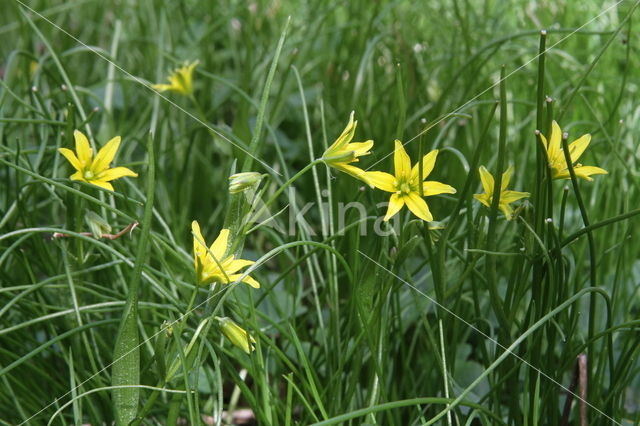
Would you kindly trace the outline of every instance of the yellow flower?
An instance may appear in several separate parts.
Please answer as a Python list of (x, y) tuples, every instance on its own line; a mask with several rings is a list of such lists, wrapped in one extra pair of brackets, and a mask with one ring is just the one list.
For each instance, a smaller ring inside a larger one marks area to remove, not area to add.
[(326, 164), (359, 179), (366, 181), (365, 172), (359, 168), (348, 164), (359, 161), (358, 157), (370, 154), (369, 150), (374, 146), (373, 140), (368, 140), (364, 142), (352, 142), (357, 125), (357, 121), (354, 121), (354, 113), (352, 110), (349, 121), (342, 133), (328, 149), (324, 153), (321, 160)]
[(198, 60), (191, 63), (186, 63), (182, 66), (175, 69), (168, 78), (170, 84), (155, 84), (151, 87), (161, 92), (168, 91), (174, 91), (180, 94), (187, 95), (191, 95), (193, 92), (192, 78), (194, 69), (198, 64)]
[[(199, 284), (206, 285), (213, 282), (229, 284), (241, 278), (242, 274), (236, 272), (245, 267), (256, 263), (250, 260), (236, 259), (234, 255), (226, 255), (229, 233), (229, 229), (223, 229), (208, 250), (197, 221), (192, 221), (192, 231), (194, 235), (193, 243), (194, 263)], [(260, 284), (250, 276), (245, 276), (241, 281), (255, 288), (259, 288)]]
[(113, 161), (119, 147), (121, 140), (121, 136), (117, 136), (108, 141), (98, 152), (94, 159), (93, 153), (88, 140), (82, 132), (75, 130), (74, 134), (76, 153), (69, 149), (65, 148), (59, 148), (58, 150), (71, 164), (77, 171), (69, 177), (73, 180), (83, 181), (103, 188), (112, 191), (114, 190), (113, 186), (108, 182), (125, 176), (138, 177), (137, 173), (125, 167), (119, 167), (109, 168), (110, 163)]
[[(410, 211), (421, 219), (429, 222), (433, 221), (433, 217), (425, 200), (421, 197), (420, 190), (422, 184), (422, 196), (431, 196), (446, 193), (452, 194), (457, 191), (449, 185), (434, 181), (426, 181), (420, 182), (419, 163), (412, 167), (410, 158), (405, 150), (401, 141), (395, 139), (394, 160), (395, 176), (384, 172), (366, 172), (366, 181), (376, 188), (392, 193), (384, 220), (388, 220), (392, 217), (406, 204)], [(422, 176), (424, 180), (430, 174), (434, 167), (439, 150), (433, 150), (424, 156), (421, 162), (422, 166)]]
[[(508, 190), (506, 189), (510, 181), (513, 171), (513, 167), (509, 167), (502, 175), (500, 196), (499, 199), (499, 207), (509, 221), (512, 219), (513, 209), (508, 205), (511, 203), (531, 195), (527, 192), (523, 192)], [(493, 192), (495, 183), (492, 175), (483, 165), (479, 169), (481, 182), (485, 193), (479, 194), (474, 194), (474, 197), (480, 202), (487, 207), (490, 207), (493, 199)]]
[(242, 349), (245, 353), (250, 354), (250, 352), (255, 350), (254, 344), (256, 343), (255, 339), (236, 323), (228, 317), (216, 317), (216, 319), (220, 324), (223, 334), (236, 346)]
[[(570, 179), (570, 175), (562, 147), (562, 131), (555, 119), (552, 123), (551, 137), (548, 142), (544, 135), (540, 134), (541, 141), (546, 152), (549, 166), (552, 171), (552, 179)], [(599, 174), (609, 174), (606, 170), (593, 166), (584, 166), (576, 162), (586, 149), (591, 141), (591, 134), (586, 134), (568, 145), (569, 150), (572, 163), (575, 163), (573, 167), (576, 177), (590, 181), (594, 180), (589, 176)]]

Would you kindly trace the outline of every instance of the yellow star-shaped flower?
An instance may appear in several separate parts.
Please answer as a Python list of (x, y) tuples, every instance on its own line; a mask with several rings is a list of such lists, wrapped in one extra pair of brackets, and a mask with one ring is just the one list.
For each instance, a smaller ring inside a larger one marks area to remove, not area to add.
[(117, 136), (108, 141), (98, 152), (94, 159), (93, 153), (88, 140), (82, 132), (75, 130), (74, 134), (76, 153), (69, 149), (65, 148), (59, 148), (58, 150), (71, 164), (77, 171), (69, 177), (73, 180), (83, 181), (103, 188), (112, 191), (114, 190), (113, 186), (108, 182), (125, 176), (138, 177), (137, 173), (125, 167), (119, 167), (109, 168), (110, 163), (113, 161), (119, 147), (121, 140), (121, 136)]
[[(523, 192), (508, 190), (506, 189), (509, 184), (513, 171), (513, 167), (509, 167), (502, 175), (500, 196), (499, 199), (499, 208), (504, 214), (507, 220), (512, 220), (513, 210), (509, 204), (521, 199), (531, 196), (528, 192)], [(481, 194), (474, 194), (474, 198), (487, 207), (491, 207), (495, 182), (493, 177), (489, 171), (482, 165), (479, 169), (480, 177), (483, 188), (485, 192)]]
[(155, 84), (151, 87), (161, 92), (168, 91), (173, 91), (183, 95), (190, 96), (193, 92), (193, 73), (194, 69), (198, 64), (198, 60), (191, 63), (186, 63), (182, 66), (175, 69), (168, 77), (169, 84)]
[[(544, 135), (540, 134), (541, 141), (545, 149), (549, 166), (551, 169), (553, 179), (570, 179), (570, 175), (562, 146), (562, 131), (555, 119), (552, 123), (551, 135), (548, 142)], [(606, 170), (593, 166), (584, 166), (576, 162), (587, 148), (591, 140), (591, 134), (586, 134), (569, 144), (569, 150), (572, 163), (576, 163), (572, 166), (577, 177), (590, 181), (594, 180), (589, 176), (599, 174), (609, 174)]]
[(321, 160), (326, 164), (341, 171), (359, 179), (364, 180), (365, 172), (359, 168), (348, 164), (359, 161), (358, 157), (370, 154), (370, 150), (374, 144), (373, 140), (368, 140), (364, 142), (351, 142), (354, 136), (358, 121), (354, 121), (354, 113), (352, 110), (349, 121), (342, 133), (328, 149), (324, 153)]
[(401, 141), (395, 139), (394, 160), (394, 168), (395, 176), (388, 173), (378, 171), (366, 172), (365, 181), (377, 188), (392, 193), (384, 220), (388, 220), (392, 217), (406, 204), (410, 211), (421, 219), (429, 222), (433, 221), (433, 217), (426, 202), (421, 196), (420, 185), (422, 185), (422, 196), (431, 196), (445, 193), (452, 194), (457, 191), (449, 185), (435, 181), (426, 181), (420, 182), (420, 164), (422, 164), (422, 179), (426, 179), (435, 166), (438, 150), (434, 150), (425, 155), (421, 162), (412, 167), (410, 158)]
[[(194, 235), (193, 243), (194, 263), (199, 285), (206, 285), (214, 282), (219, 283), (228, 284), (232, 283), (240, 278), (242, 274), (237, 272), (244, 267), (249, 266), (255, 263), (254, 261), (239, 259), (235, 259), (235, 255), (226, 255), (229, 233), (229, 229), (223, 229), (208, 250), (197, 221), (192, 221), (192, 231)], [(245, 276), (241, 281), (255, 288), (259, 288), (260, 284), (250, 276)]]

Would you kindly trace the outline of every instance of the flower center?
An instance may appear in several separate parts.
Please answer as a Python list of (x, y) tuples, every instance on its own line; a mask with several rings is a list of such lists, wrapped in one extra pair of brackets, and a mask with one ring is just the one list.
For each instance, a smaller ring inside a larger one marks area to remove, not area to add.
[(95, 176), (92, 171), (88, 170), (85, 170), (83, 174), (83, 177), (88, 180), (93, 179)]
[(404, 180), (400, 180), (402, 181), (398, 182), (397, 187), (398, 192), (402, 195), (406, 195), (412, 192), (411, 186), (408, 181)]

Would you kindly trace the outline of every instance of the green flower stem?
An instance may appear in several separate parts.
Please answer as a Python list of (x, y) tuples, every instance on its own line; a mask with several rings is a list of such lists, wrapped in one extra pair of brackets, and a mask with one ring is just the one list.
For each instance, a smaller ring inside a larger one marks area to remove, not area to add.
[[(500, 200), (502, 177), (502, 173), (504, 168), (506, 145), (507, 119), (507, 107), (505, 77), (505, 67), (502, 65), (500, 77), (500, 129), (498, 145), (498, 157), (494, 182), (494, 188), (491, 206), (489, 213), (489, 225), (487, 233), (487, 251), (496, 251), (497, 243), (497, 232), (496, 232), (498, 208)], [(488, 287), (491, 297), (492, 307), (501, 325), (501, 329), (503, 333), (508, 334), (509, 327), (509, 323), (503, 307), (503, 303), (498, 291), (496, 268), (496, 258), (490, 255), (487, 259), (487, 267)]]
[[(576, 198), (585, 228), (590, 228), (590, 225), (586, 208), (580, 192), (574, 168), (572, 162), (567, 140), (567, 135), (565, 132), (562, 136), (562, 148)], [(590, 282), (592, 287), (597, 287), (597, 276), (596, 272), (597, 262), (595, 247), (595, 242), (591, 230), (586, 230), (588, 240), (589, 254), (590, 260), (589, 264), (590, 268)], [(588, 339), (591, 341), (595, 333), (596, 305), (595, 295), (591, 294), (589, 305), (588, 334)], [(613, 350), (612, 336), (609, 334), (607, 343), (609, 352), (610, 384), (614, 377)], [(587, 351), (588, 357), (591, 361), (597, 359), (593, 344), (589, 344)], [(588, 378), (588, 383), (593, 383), (594, 368), (592, 367), (587, 370)]]
[(140, 384), (140, 361), (138, 327), (138, 295), (142, 272), (148, 250), (148, 246), (152, 221), (155, 181), (155, 160), (153, 138), (150, 133), (147, 143), (148, 156), (147, 187), (146, 200), (143, 219), (141, 226), (142, 230), (133, 270), (130, 276), (127, 299), (115, 345), (113, 357), (112, 384), (116, 387), (113, 392), (113, 397), (116, 425), (121, 426), (128, 425), (136, 416), (138, 408), (140, 389), (135, 386)]

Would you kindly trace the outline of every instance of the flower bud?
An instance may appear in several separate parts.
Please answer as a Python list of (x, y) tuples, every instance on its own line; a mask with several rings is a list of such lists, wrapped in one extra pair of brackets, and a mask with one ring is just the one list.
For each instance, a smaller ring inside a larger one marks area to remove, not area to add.
[(262, 176), (260, 173), (254, 172), (243, 172), (234, 174), (229, 177), (229, 193), (234, 194), (244, 191), (258, 185), (262, 178)]
[(107, 221), (99, 215), (93, 211), (89, 211), (85, 214), (84, 219), (95, 239), (101, 238), (103, 234), (107, 234), (111, 232), (111, 227)]
[(223, 334), (236, 346), (242, 349), (247, 354), (256, 349), (254, 348), (255, 341), (252, 336), (249, 335), (247, 331), (242, 328), (228, 317), (216, 317), (216, 319), (219, 323)]

